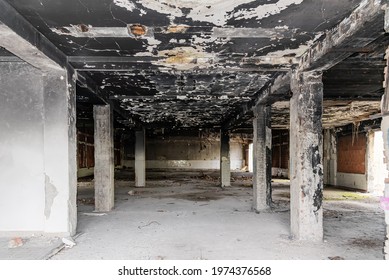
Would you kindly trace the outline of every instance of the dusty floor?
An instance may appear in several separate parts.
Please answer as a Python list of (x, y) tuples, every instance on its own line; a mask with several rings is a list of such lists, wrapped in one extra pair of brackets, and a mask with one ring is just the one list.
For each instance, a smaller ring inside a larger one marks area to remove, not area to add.
[[(51, 259), (330, 259), (384, 259), (382, 250), (385, 233), (384, 215), (379, 205), (378, 197), (326, 187), (324, 195), (324, 218), (325, 242), (319, 244), (294, 241), (289, 239), (289, 182), (285, 180), (274, 180), (273, 185), (274, 208), (270, 212), (257, 214), (251, 210), (252, 200), (251, 178), (248, 173), (234, 173), (232, 187), (224, 190), (218, 187), (218, 172), (177, 172), (173, 178), (171, 173), (155, 172), (148, 172), (148, 184), (146, 188), (134, 188), (131, 173), (121, 172), (117, 177), (115, 210), (104, 215), (95, 215), (93, 203), (93, 182), (79, 182), (79, 213), (77, 246), (59, 252)], [(0, 247), (0, 258), (14, 258), (12, 252), (29, 246), (27, 241), (24, 246), (12, 249)]]

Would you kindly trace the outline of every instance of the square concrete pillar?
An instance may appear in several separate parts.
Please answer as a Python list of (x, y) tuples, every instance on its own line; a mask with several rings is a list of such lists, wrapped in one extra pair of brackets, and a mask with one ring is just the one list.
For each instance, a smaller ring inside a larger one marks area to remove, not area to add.
[(102, 212), (112, 211), (114, 204), (114, 157), (113, 134), (113, 117), (112, 110), (110, 105), (103, 105), (101, 106), (94, 106), (94, 129), (95, 163), (94, 171), (95, 189), (95, 211)]
[(76, 200), (77, 182), (76, 147), (75, 82), (65, 70), (54, 70), (48, 73), (39, 70), (25, 63), (7, 63), (0, 62), (0, 189), (0, 231), (19, 236), (25, 233), (42, 233), (57, 234), (62, 236), (75, 234), (77, 222), (77, 211)]
[[(386, 66), (384, 72), (385, 73), (384, 80), (384, 85), (385, 91), (382, 97), (381, 106), (381, 111), (383, 115), (381, 125), (381, 129), (383, 137), (385, 163), (386, 163), (384, 192), (383, 197), (384, 201), (389, 200), (389, 139), (389, 71), (389, 46), (386, 51), (385, 60), (386, 58)], [(385, 260), (389, 260), (389, 207), (383, 207), (385, 212), (386, 232), (386, 239), (384, 247)], [(389, 15), (388, 9), (386, 15)], [(385, 18), (389, 19), (389, 17)]]
[(302, 73), (294, 73), (291, 83), (291, 88), (293, 95), (290, 101), (290, 165), (291, 171), (290, 175), (291, 217), (291, 233), (293, 237), (300, 240), (321, 241), (323, 238), (323, 210), (322, 206), (323, 192), (322, 125), (322, 113), (323, 91), (322, 77), (321, 73), (313, 72), (306, 72)]
[(253, 207), (255, 211), (262, 211), (267, 209), (271, 206), (272, 200), (271, 175), (272, 159), (271, 144), (272, 146), (271, 118), (271, 110), (270, 106), (258, 105), (254, 108), (253, 134), (254, 132), (253, 147)]
[(337, 181), (336, 179), (337, 175), (337, 148), (336, 133), (334, 129), (325, 129), (323, 133), (324, 134), (323, 141), (323, 147), (324, 151), (323, 158), (323, 168), (324, 172), (323, 179), (324, 184), (336, 185)]
[(135, 139), (136, 137), (135, 144), (135, 187), (145, 187), (146, 183), (146, 155), (145, 134), (145, 129), (138, 131), (135, 132)]
[(76, 233), (77, 217), (77, 160), (76, 149), (77, 145), (76, 122), (76, 81), (65, 71), (52, 71), (49, 73), (44, 73), (43, 77), (44, 107), (44, 151), (45, 173), (45, 232), (49, 232), (53, 233), (62, 232), (72, 235)]
[(220, 181), (221, 187), (228, 187), (231, 185), (231, 181), (230, 160), (230, 141), (229, 132), (226, 130), (221, 129), (220, 134)]

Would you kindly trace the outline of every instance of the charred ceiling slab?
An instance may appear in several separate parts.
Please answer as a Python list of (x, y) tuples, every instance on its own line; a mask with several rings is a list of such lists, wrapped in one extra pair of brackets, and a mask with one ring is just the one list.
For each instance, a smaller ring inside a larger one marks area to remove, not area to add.
[(252, 112), (255, 106), (259, 104), (273, 104), (274, 102), (289, 98), (288, 92), (290, 92), (290, 72), (286, 73), (282, 73), (273, 79), (261, 88), (249, 102), (245, 103), (241, 109), (235, 115), (230, 115), (223, 125), (224, 127), (228, 128), (232, 128), (248, 122), (253, 116)]
[[(78, 85), (105, 102), (112, 102), (123, 115), (150, 126), (199, 127), (219, 127), (223, 124), (230, 126), (243, 123), (250, 118), (252, 106), (258, 102), (268, 103), (288, 98), (286, 74), (301, 63), (301, 57), (309, 50), (302, 69), (312, 67), (327, 68), (356, 53), (356, 59), (366, 55), (370, 61), (376, 58), (367, 53), (365, 47), (381, 34), (383, 19), (380, 0), (325, 0), (321, 1), (305, 0), (200, 0), (196, 1), (180, 0), (171, 1), (165, 0), (50, 0), (0, 0), (0, 20), (5, 17), (11, 27), (44, 54), (58, 63), (77, 70), (79, 79)], [(380, 93), (379, 85), (378, 64), (371, 63), (366, 71), (356, 67), (339, 75), (341, 68), (334, 68), (324, 73), (324, 88), (330, 98), (348, 97), (377, 98)], [(84, 102), (91, 96), (79, 94), (79, 102)], [(353, 79), (361, 80), (361, 76), (368, 78), (353, 87)], [(286, 82), (276, 90), (277, 78)], [(342, 83), (349, 86), (349, 92), (341, 89)], [(363, 63), (350, 60), (346, 63)], [(358, 89), (360, 94), (350, 94)], [(362, 1), (362, 6), (353, 11)]]
[(317, 41), (313, 47), (302, 56), (299, 65), (299, 70), (327, 70), (367, 45), (375, 40), (380, 36), (384, 34), (384, 12), (381, 0), (365, 0), (347, 17), (340, 22), (335, 28), (326, 32), (323, 40)]
[[(323, 100), (323, 115), (322, 119), (323, 123), (323, 128), (331, 128), (343, 126), (368, 120), (370, 116), (374, 115), (380, 111), (380, 101), (361, 101), (339, 100)], [(272, 128), (278, 128), (289, 129), (289, 102), (276, 102), (272, 107)]]

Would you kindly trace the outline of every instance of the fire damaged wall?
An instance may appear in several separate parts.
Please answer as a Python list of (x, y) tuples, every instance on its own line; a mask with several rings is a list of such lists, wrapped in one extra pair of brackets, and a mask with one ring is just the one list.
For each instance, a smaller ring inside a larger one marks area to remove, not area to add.
[(366, 170), (365, 163), (366, 147), (367, 141), (365, 133), (360, 133), (355, 136), (350, 135), (338, 137), (338, 156), (337, 171), (339, 172), (346, 173), (365, 174)]
[(272, 177), (278, 177), (285, 178), (289, 176), (289, 130), (273, 130), (272, 135)]
[(337, 185), (356, 189), (364, 191), (367, 191), (366, 157), (367, 147), (367, 139), (365, 133), (359, 133), (355, 135), (344, 135), (338, 134), (337, 141), (337, 166), (336, 181)]
[[(77, 155), (78, 175), (79, 179), (81, 177), (89, 176), (93, 175), (94, 171), (95, 162), (94, 147), (94, 138), (93, 129), (83, 128), (77, 128)], [(122, 145), (120, 137), (115, 136), (114, 147), (114, 159), (115, 167), (118, 167), (122, 165)]]
[[(175, 135), (169, 136), (146, 137), (146, 168), (153, 169), (167, 169), (171, 168), (184, 169), (219, 169), (220, 165), (220, 137), (216, 134), (205, 136), (195, 136), (191, 135), (179, 136)], [(244, 146), (248, 142), (240, 137), (231, 137), (230, 142), (230, 154), (231, 170), (240, 169), (245, 166), (245, 153)], [(134, 168), (134, 147), (135, 145), (133, 137), (128, 137), (124, 143), (124, 167)]]

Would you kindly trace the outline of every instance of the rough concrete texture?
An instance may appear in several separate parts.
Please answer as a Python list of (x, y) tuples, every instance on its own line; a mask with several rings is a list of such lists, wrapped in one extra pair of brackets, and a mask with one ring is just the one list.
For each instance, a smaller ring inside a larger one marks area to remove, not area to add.
[[(169, 168), (192, 169), (219, 169), (220, 165), (220, 136), (213, 133), (211, 134), (204, 132), (198, 135), (188, 136), (173, 136), (164, 134), (157, 137), (147, 137), (146, 146), (146, 168), (165, 169)], [(232, 170), (241, 169), (244, 165), (243, 145), (249, 141), (240, 137), (233, 133), (230, 138), (230, 165)], [(135, 152), (135, 143), (131, 141), (125, 141), (124, 166), (132, 168), (135, 166), (134, 158)]]
[[(383, 133), (384, 145), (384, 150), (387, 168), (387, 171), (389, 170), (389, 116), (384, 116), (382, 119), (381, 125), (381, 129)], [(384, 197), (389, 197), (389, 175), (386, 171), (385, 188)], [(385, 211), (385, 218), (387, 226), (387, 240), (389, 240), (389, 211)], [(387, 252), (387, 246), (385, 246), (386, 254), (386, 259), (389, 259), (389, 255)]]
[(95, 187), (95, 210), (100, 212), (111, 211), (114, 206), (114, 163), (113, 130), (112, 110), (110, 105), (104, 105), (102, 106), (94, 106), (94, 112), (95, 130), (94, 134), (95, 144), (95, 165), (94, 169)]
[[(389, 196), (389, 137), (389, 118), (388, 114), (389, 112), (389, 79), (388, 75), (389, 65), (389, 48), (387, 48), (385, 57), (386, 61), (386, 66), (384, 72), (385, 74), (384, 79), (385, 79), (383, 84), (385, 89), (384, 95), (382, 96), (381, 109), (383, 115), (381, 125), (381, 129), (383, 137), (384, 151), (384, 156), (386, 165), (385, 180), (384, 197), (388, 198)], [(388, 211), (385, 211), (385, 216), (387, 227), (387, 232), (386, 240), (389, 240), (389, 225), (388, 218), (389, 220), (389, 215)], [(388, 247), (385, 245), (384, 249), (385, 251), (385, 259), (389, 260), (389, 255), (387, 252)]]
[(254, 130), (253, 151), (253, 187), (254, 201), (253, 208), (257, 211), (261, 211), (269, 208), (271, 204), (271, 165), (272, 167), (271, 160), (271, 130), (270, 119), (271, 117), (270, 106), (258, 105), (254, 111), (255, 117), (253, 123)]
[(323, 156), (324, 161), (323, 162), (323, 170), (324, 168), (323, 180), (324, 184), (337, 185), (337, 152), (336, 133), (334, 129), (325, 129), (324, 132), (323, 143), (324, 147)]
[[(62, 245), (61, 239), (57, 237), (53, 237), (37, 235), (30, 235), (32, 234), (20, 237), (0, 237), (0, 260), (41, 260), (48, 259), (52, 254), (56, 252), (58, 248)], [(13, 246), (12, 243), (16, 240), (21, 240), (20, 244)]]
[(220, 135), (221, 135), (220, 140), (220, 179), (221, 187), (229, 187), (231, 184), (231, 178), (230, 157), (230, 141), (229, 132), (224, 130), (221, 130)]
[[(251, 210), (252, 205), (251, 178), (249, 173), (232, 173), (233, 182), (231, 188), (219, 189), (218, 172), (148, 172), (148, 188), (135, 188), (132, 180), (117, 180), (115, 189), (117, 201), (115, 209), (106, 215), (101, 216), (93, 215), (93, 188), (92, 183), (85, 182), (79, 190), (79, 230), (82, 235), (76, 239), (77, 246), (64, 250), (52, 259), (151, 259), (155, 260), (168, 259), (318, 259), (341, 258), (351, 260), (383, 259), (382, 243), (385, 233), (383, 214), (379, 207), (379, 198), (374, 196), (333, 189), (324, 190), (325, 242), (321, 243), (293, 240), (289, 238), (289, 183), (285, 180), (274, 180), (273, 191), (274, 210), (257, 214)], [(134, 176), (128, 172), (116, 178), (129, 178)]]
[(322, 129), (322, 111), (323, 89), (322, 78), (321, 73), (309, 72), (302, 73), (294, 73), (291, 84), (291, 88), (293, 95), (290, 101), (290, 158), (291, 162), (290, 166), (291, 170), (291, 232), (293, 237), (300, 240), (322, 241), (323, 237), (323, 211), (322, 206), (323, 192)]
[(146, 143), (145, 135), (145, 131), (144, 129), (140, 131), (136, 131), (135, 136), (136, 140), (135, 141), (135, 186), (140, 187), (144, 187), (146, 184), (146, 146), (145, 141)]

